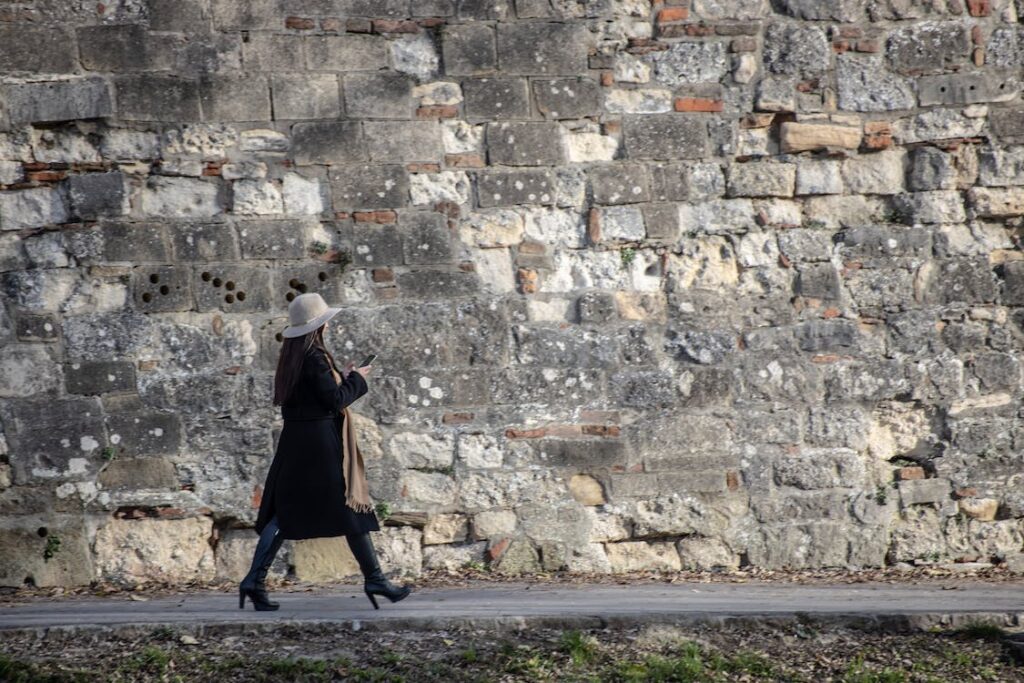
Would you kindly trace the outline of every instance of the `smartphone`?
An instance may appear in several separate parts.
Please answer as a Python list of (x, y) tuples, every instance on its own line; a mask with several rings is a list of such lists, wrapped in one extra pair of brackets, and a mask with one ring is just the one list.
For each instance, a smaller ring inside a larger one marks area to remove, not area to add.
[(370, 366), (374, 362), (377, 357), (377, 354), (369, 354), (358, 367), (365, 367)]

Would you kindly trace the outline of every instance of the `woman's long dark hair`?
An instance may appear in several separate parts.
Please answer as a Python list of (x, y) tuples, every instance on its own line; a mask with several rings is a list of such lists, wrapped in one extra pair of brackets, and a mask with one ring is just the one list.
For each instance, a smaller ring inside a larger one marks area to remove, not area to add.
[(299, 337), (285, 338), (282, 343), (275, 375), (273, 405), (279, 406), (287, 402), (299, 379), (305, 355), (312, 348), (318, 349), (324, 353), (330, 366), (337, 371), (337, 367), (332, 355), (327, 349), (323, 338), (324, 326), (322, 325), (315, 330)]

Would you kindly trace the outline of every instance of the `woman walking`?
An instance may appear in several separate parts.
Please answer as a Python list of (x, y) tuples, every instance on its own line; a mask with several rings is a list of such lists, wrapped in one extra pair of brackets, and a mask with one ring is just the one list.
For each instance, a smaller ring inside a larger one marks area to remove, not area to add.
[(268, 600), (265, 584), (267, 573), (284, 539), (303, 539), (344, 535), (364, 577), (364, 590), (374, 607), (380, 609), (375, 596), (384, 596), (394, 603), (408, 596), (410, 587), (393, 585), (382, 573), (368, 532), (380, 530), (369, 496), (362, 457), (359, 452), (348, 406), (368, 391), (365, 377), (371, 372), (369, 365), (357, 368), (350, 361), (340, 373), (323, 340), (328, 323), (341, 309), (328, 307), (319, 293), (307, 293), (298, 296), (289, 304), (289, 325), (285, 330), (276, 372), (273, 403), (281, 406), (284, 424), (267, 478), (255, 527), (260, 536), (249, 572), (240, 584), (240, 609), (248, 596), (256, 610), (276, 610), (280, 605)]

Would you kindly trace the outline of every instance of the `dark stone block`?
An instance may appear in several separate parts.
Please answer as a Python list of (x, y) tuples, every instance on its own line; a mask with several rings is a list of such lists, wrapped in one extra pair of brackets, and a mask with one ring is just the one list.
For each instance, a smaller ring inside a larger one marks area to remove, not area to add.
[(493, 27), (484, 24), (466, 23), (466, 24), (446, 26), (442, 36), (442, 46), (444, 73), (448, 75), (478, 75), (493, 72), (497, 67), (497, 56), (495, 48), (495, 36)]
[(933, 147), (919, 147), (911, 151), (910, 158), (910, 168), (907, 178), (908, 189), (915, 191), (925, 191), (952, 188), (956, 186), (958, 174), (952, 155)]
[(950, 105), (959, 106), (977, 103), (1011, 100), (1020, 93), (1020, 85), (1016, 78), (1011, 78), (1008, 74), (988, 73), (974, 73), (966, 74), (947, 74), (918, 78), (918, 97), (920, 106), (941, 105)]
[(117, 455), (133, 457), (174, 454), (178, 452), (183, 444), (183, 434), (180, 419), (176, 414), (165, 413), (129, 414), (108, 415), (107, 420), (109, 440)]
[(210, 35), (190, 36), (188, 41), (174, 49), (174, 73), (186, 77), (202, 77), (209, 74), (240, 69), (242, 62), (242, 43), (240, 34), (220, 35)]
[(356, 71), (375, 71), (388, 67), (388, 41), (381, 35), (372, 35), (347, 34), (339, 36), (313, 36), (306, 39), (307, 57), (310, 70), (349, 73)]
[(476, 120), (492, 120), (526, 118), (530, 117), (530, 104), (527, 79), (511, 78), (483, 78), (463, 80), (462, 85), (465, 103), (465, 113), (468, 118)]
[(889, 226), (863, 226), (843, 231), (838, 238), (841, 243), (844, 257), (862, 259), (877, 259), (881, 264), (892, 257), (911, 256), (925, 256), (931, 251), (931, 242), (929, 232), (918, 228), (908, 228)]
[(330, 5), (340, 14), (344, 16), (367, 17), (377, 18), (382, 17), (406, 17), (410, 15), (410, 0), (338, 0)]
[(24, 312), (17, 312), (15, 326), (17, 338), (21, 341), (56, 341), (61, 333), (61, 328), (56, 316), (52, 314), (35, 314)]
[(926, 22), (893, 31), (890, 35), (887, 45), (887, 56), (894, 70), (904, 72), (927, 71), (940, 71), (952, 65), (964, 62), (969, 55), (970, 43), (965, 26), (958, 22)]
[(812, 263), (802, 265), (799, 269), (794, 285), (795, 294), (806, 297), (830, 300), (838, 299), (840, 292), (839, 276), (834, 266), (830, 263)]
[(629, 157), (637, 159), (697, 159), (707, 156), (708, 140), (708, 132), (703, 119), (681, 115), (667, 114), (626, 117), (624, 124), (625, 147)]
[(404, 259), (402, 247), (402, 238), (397, 225), (379, 225), (372, 223), (356, 223), (353, 227), (353, 263), (357, 266), (376, 267), (402, 264)]
[(516, 23), (499, 24), (497, 37), (498, 53), (501, 58), (501, 70), (508, 74), (564, 75), (576, 75), (587, 70), (587, 57), (592, 36), (584, 25), (579, 23), (552, 23), (522, 22)]
[(206, 7), (208, 3), (204, 0), (148, 0), (149, 30), (158, 31), (189, 33), (200, 33), (205, 30), (208, 17)]
[(264, 121), (271, 119), (270, 91), (267, 77), (260, 75), (212, 75), (202, 79), (199, 87), (204, 121)]
[(116, 458), (107, 464), (97, 479), (105, 490), (123, 490), (132, 491), (140, 489), (159, 490), (178, 490), (180, 485), (174, 466), (169, 460), (157, 457), (128, 457)]
[(1024, 306), (1024, 261), (1009, 261), (1003, 265), (1001, 270), (1002, 284), (1002, 291), (1000, 300), (1002, 304), (1012, 306)]
[(669, 331), (669, 338), (665, 343), (665, 350), (672, 352), (680, 358), (699, 364), (717, 364), (722, 362), (736, 350), (736, 335), (729, 331), (719, 330), (679, 329)]
[(136, 390), (135, 369), (133, 363), (122, 361), (106, 361), (90, 362), (84, 361), (65, 364), (64, 369), (65, 386), (68, 394), (97, 395), (107, 393), (112, 393), (132, 391)]
[(411, 271), (399, 273), (397, 277), (399, 287), (403, 296), (420, 299), (433, 299), (439, 296), (451, 297), (472, 296), (476, 294), (480, 287), (479, 278), (475, 272), (466, 272), (459, 270), (448, 270), (418, 269)]
[(970, 304), (990, 303), (996, 301), (997, 291), (995, 279), (987, 257), (952, 259), (935, 263), (936, 267), (933, 274), (928, 294), (930, 300), (936, 303), (949, 304), (953, 303)]
[(306, 123), (295, 124), (292, 128), (293, 143), (292, 152), (296, 164), (301, 165), (317, 164), (348, 163), (367, 160), (368, 154), (361, 127), (358, 122), (342, 121)]
[(66, 242), (69, 252), (83, 265), (117, 262), (132, 263), (167, 263), (170, 259), (170, 252), (162, 225), (155, 223), (105, 223), (96, 228), (75, 230), (66, 232)]
[(439, 162), (443, 156), (440, 125), (435, 121), (367, 121), (363, 124), (370, 160), (389, 163), (402, 161), (415, 162)]
[(587, 173), (591, 186), (595, 203), (605, 205), (623, 204), (645, 202), (650, 200), (650, 179), (646, 167), (635, 164), (608, 164), (589, 168)]
[(143, 312), (185, 311), (193, 308), (191, 281), (192, 271), (188, 266), (152, 266), (133, 268), (132, 287), (134, 302), (137, 309)]
[(534, 80), (532, 84), (537, 107), (542, 115), (549, 119), (575, 119), (601, 115), (602, 93), (600, 85), (595, 81), (583, 78), (561, 78), (555, 79)]
[(200, 121), (199, 88), (195, 81), (178, 79), (170, 76), (138, 75), (119, 77), (116, 81), (117, 105), (117, 116), (121, 119), (131, 121), (151, 121), (179, 123)]
[(73, 214), (80, 220), (94, 220), (120, 216), (124, 213), (125, 203), (125, 180), (122, 173), (114, 172), (71, 176), (68, 180), (68, 190)]
[(524, 364), (539, 367), (609, 368), (619, 366), (619, 350), (617, 342), (603, 331), (574, 327), (564, 329), (518, 325), (512, 329), (515, 338), (520, 362)]
[(642, 208), (647, 238), (657, 240), (673, 241), (678, 238), (680, 232), (679, 211), (678, 206), (674, 204), (646, 204)]
[(733, 397), (733, 386), (736, 380), (732, 372), (725, 369), (710, 367), (691, 367), (684, 371), (686, 381), (677, 382), (681, 393), (680, 404), (687, 407), (704, 407), (731, 404)]
[(408, 173), (404, 167), (395, 165), (383, 165), (377, 166), (352, 164), (332, 167), (330, 171), (330, 181), (335, 210), (349, 210), (399, 208), (406, 206), (409, 201), (409, 184)]
[(519, 204), (552, 204), (554, 200), (554, 186), (550, 172), (539, 170), (505, 171), (486, 170), (478, 174), (478, 185), (479, 203), (481, 207), (513, 206)]
[(453, 251), (450, 232), (445, 217), (437, 213), (414, 213), (402, 215), (400, 225), (405, 263), (411, 265), (451, 263), (453, 257)]
[(282, 21), (281, 9), (279, 0), (219, 0), (212, 3), (212, 15), (214, 27), (223, 31), (261, 29), (280, 29)]
[(853, 22), (864, 18), (865, 0), (779, 0), (777, 11), (796, 18), (814, 21), (828, 21)]
[(564, 162), (565, 156), (562, 143), (562, 130), (560, 125), (555, 123), (519, 123), (506, 122), (489, 124), (487, 130), (488, 159), (491, 164), (518, 166), (531, 166), (556, 165)]
[(617, 318), (617, 309), (614, 296), (610, 293), (600, 292), (591, 292), (581, 295), (577, 300), (577, 309), (579, 321), (583, 323), (604, 323)]
[[(490, 403), (499, 405), (508, 404), (514, 406), (529, 404), (569, 407), (582, 406), (594, 403), (594, 393), (603, 395), (605, 382), (603, 370), (576, 368), (561, 368), (548, 366), (543, 381), (539, 381), (536, 372), (524, 372), (520, 367), (499, 369), (493, 374), (490, 392)], [(580, 391), (581, 386), (587, 391)]]
[(358, 73), (344, 75), (344, 96), (347, 113), (351, 118), (384, 118), (411, 119), (414, 113), (414, 101), (412, 97), (412, 88), (415, 82), (410, 76), (400, 73)]
[(197, 311), (220, 310), (227, 312), (238, 313), (271, 310), (270, 271), (260, 266), (229, 263), (211, 263), (194, 266), (193, 277)]
[(272, 79), (272, 94), (275, 120), (316, 119), (337, 119), (341, 114), (341, 103), (338, 79), (335, 74), (306, 74), (300, 77), (290, 74), (273, 74)]
[(822, 74), (828, 69), (831, 55), (831, 48), (824, 29), (814, 26), (804, 26), (776, 23), (770, 25), (765, 32), (763, 54), (766, 69), (772, 73), (798, 76), (809, 78)]
[(541, 451), (546, 455), (544, 462), (553, 467), (564, 467), (578, 469), (609, 469), (615, 466), (625, 466), (629, 457), (629, 445), (623, 441), (608, 439), (550, 439), (546, 438), (529, 443), (531, 447), (538, 452), (537, 459)]
[(1001, 142), (1011, 144), (1024, 143), (1024, 108), (1001, 108), (992, 110), (989, 116), (990, 127), (992, 131)]
[(494, 20), (501, 21), (509, 18), (510, 14), (511, 4), (508, 0), (457, 0), (457, 7), (456, 11), (457, 17), (461, 20), (471, 19), (476, 20)]
[(300, 220), (248, 220), (235, 223), (241, 248), (242, 257), (246, 259), (302, 259), (309, 255), (306, 239), (306, 224)]
[(987, 391), (1007, 390), (1014, 394), (1020, 385), (1020, 368), (1019, 361), (1012, 355), (1004, 353), (977, 353), (969, 364), (973, 373), (980, 381), (983, 388)]
[(239, 249), (234, 230), (231, 225), (220, 223), (210, 223), (208, 224), (195, 224), (175, 225), (171, 231), (174, 260), (181, 262), (194, 262), (228, 260), (239, 258)]
[(855, 346), (857, 337), (856, 325), (849, 321), (811, 321), (797, 325), (796, 334), (801, 350), (810, 352), (823, 351), (834, 351)]
[(139, 24), (108, 24), (78, 28), (77, 34), (82, 63), (86, 70), (108, 72), (166, 71), (173, 67), (176, 38), (148, 33), (145, 27)]
[(109, 117), (114, 112), (108, 84), (104, 80), (96, 78), (84, 78), (75, 80), (0, 85), (0, 98), (4, 103), (9, 123), (13, 125), (40, 122), (52, 122)]
[(6, 23), (0, 26), (0, 43), (3, 47), (0, 51), (0, 71), (9, 74), (13, 72), (45, 73), (54, 74), (72, 73), (76, 71), (77, 54), (73, 36), (62, 29), (49, 27), (33, 26), (22, 24)]

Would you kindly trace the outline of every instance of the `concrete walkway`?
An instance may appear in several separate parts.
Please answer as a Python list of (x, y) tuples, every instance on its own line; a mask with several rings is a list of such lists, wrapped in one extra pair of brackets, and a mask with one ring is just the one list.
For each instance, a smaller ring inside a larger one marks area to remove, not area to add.
[(137, 629), (159, 624), (186, 630), (261, 630), (284, 624), (331, 624), (345, 628), (377, 630), (471, 628), (512, 629), (530, 627), (581, 628), (652, 623), (692, 624), (737, 621), (794, 620), (909, 630), (956, 626), (982, 619), (1010, 627), (1024, 627), (1024, 584), (1007, 583), (987, 584), (964, 581), (954, 588), (937, 585), (860, 584), (835, 586), (753, 583), (598, 585), (479, 584), (468, 588), (425, 588), (403, 601), (374, 610), (364, 595), (349, 587), (311, 592), (277, 593), (271, 597), (281, 603), (280, 611), (256, 613), (247, 602), (246, 610), (239, 610), (237, 595), (209, 592), (137, 601), (122, 595), (105, 598), (70, 597), (13, 604), (0, 609), (0, 630), (54, 628), (60, 631)]

